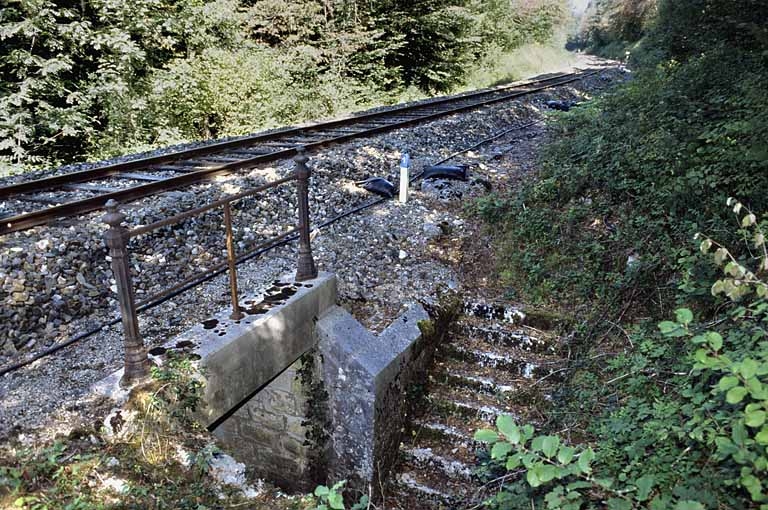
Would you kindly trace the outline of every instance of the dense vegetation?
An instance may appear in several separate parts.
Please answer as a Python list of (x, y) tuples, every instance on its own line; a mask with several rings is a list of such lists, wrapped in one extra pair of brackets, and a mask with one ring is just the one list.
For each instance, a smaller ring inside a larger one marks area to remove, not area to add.
[(18, 169), (98, 157), (187, 140), (243, 134), (262, 128), (318, 117), (413, 96), (447, 91), (462, 85), (474, 73), (498, 79), (492, 71), (504, 55), (524, 44), (548, 41), (566, 13), (562, 0), (509, 1), (489, 0), (379, 0), (368, 2), (349, 0), (141, 0), (126, 2), (111, 0), (15, 0), (0, 11), (0, 165)]
[(575, 47), (586, 48), (595, 53), (615, 58), (623, 57), (625, 51), (629, 51), (649, 30), (651, 24), (657, 12), (658, 0), (592, 0), (580, 22), (580, 27), (572, 36), (571, 44)]
[(567, 430), (565, 437), (541, 435), (503, 419), (496, 430), (480, 432), (479, 438), (494, 443), (494, 456), (511, 469), (523, 466), (528, 481), (510, 485), (495, 501), (501, 508), (522, 508), (537, 500), (548, 508), (677, 509), (768, 508), (768, 424), (768, 315), (765, 234), (768, 223), (768, 39), (768, 4), (757, 0), (661, 0), (656, 15), (647, 19), (632, 41), (619, 34), (604, 43), (632, 47), (637, 68), (635, 79), (604, 97), (559, 118), (539, 176), (515, 196), (491, 198), (478, 204), (481, 215), (505, 231), (499, 242), (504, 275), (511, 286), (528, 299), (559, 306), (576, 318), (569, 382), (551, 416), (550, 431)]

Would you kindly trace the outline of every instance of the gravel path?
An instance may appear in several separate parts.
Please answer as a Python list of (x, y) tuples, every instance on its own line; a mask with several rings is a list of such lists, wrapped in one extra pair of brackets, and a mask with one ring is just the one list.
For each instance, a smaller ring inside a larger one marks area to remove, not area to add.
[[(411, 200), (404, 206), (392, 200), (341, 220), (316, 233), (312, 248), (320, 270), (337, 272), (342, 303), (371, 329), (381, 331), (411, 300), (429, 300), (445, 288), (461, 288), (463, 277), (459, 270), (488, 260), (468, 260), (461, 247), (477, 241), (475, 229), (463, 217), (464, 206), (475, 198), (509, 187), (530, 169), (532, 148), (545, 131), (544, 124), (505, 136), (455, 160), (472, 165), (469, 182), (427, 181), (413, 185)], [(69, 221), (0, 238), (0, 367), (104, 322), (114, 314), (115, 306), (98, 213), (79, 222)], [(312, 179), (309, 199), (313, 225), (372, 197), (353, 183), (369, 176), (381, 176), (397, 183), (397, 164), (404, 149), (410, 151), (414, 171), (505, 129), (543, 118), (546, 99), (582, 99), (625, 78), (616, 68), (607, 68), (598, 75), (545, 93), (434, 121), (420, 126), (342, 144), (311, 156)], [(86, 389), (122, 364), (121, 331), (118, 325), (0, 378), (0, 437), (7, 438), (36, 428), (48, 437), (81, 426), (92, 426), (96, 403), (82, 399)], [(136, 239), (131, 246), (138, 300), (225, 258), (221, 214), (213, 212), (199, 220)], [(129, 204), (124, 208), (130, 227), (144, 224), (285, 175), (293, 166), (288, 162), (262, 167)], [(140, 316), (140, 327), (147, 345), (158, 345), (229, 304), (225, 274)], [(292, 227), (296, 217), (294, 189), (289, 185), (258, 198), (241, 201), (233, 216), (240, 250)], [(296, 245), (287, 245), (238, 267), (242, 299), (267, 287), (277, 277), (295, 269)]]

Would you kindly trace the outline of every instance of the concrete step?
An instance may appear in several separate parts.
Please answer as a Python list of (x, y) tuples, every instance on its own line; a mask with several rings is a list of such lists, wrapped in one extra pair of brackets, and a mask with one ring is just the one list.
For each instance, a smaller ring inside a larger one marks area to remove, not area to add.
[(477, 445), (473, 438), (474, 430), (470, 430), (466, 428), (459, 428), (443, 422), (434, 420), (429, 417), (426, 419), (416, 420), (413, 427), (415, 437), (414, 441), (424, 438), (439, 441), (445, 444), (469, 448)]
[(411, 510), (427, 509), (432, 510), (454, 510), (462, 507), (461, 502), (463, 498), (462, 494), (466, 492), (466, 488), (453, 486), (442, 480), (433, 478), (430, 473), (425, 473), (417, 469), (408, 469), (408, 465), (402, 465), (401, 470), (397, 475), (393, 489), (394, 494), (388, 498), (395, 503), (384, 508), (395, 508)]
[(488, 349), (483, 346), (474, 347), (468, 347), (458, 344), (448, 344), (443, 347), (441, 354), (449, 358), (470, 364), (508, 372), (520, 377), (528, 379), (533, 378), (536, 373), (541, 371), (539, 365), (535, 363), (529, 362), (521, 358), (518, 353), (512, 352), (507, 353)]
[(476, 376), (453, 372), (446, 372), (441, 374), (436, 375), (434, 379), (442, 384), (454, 387), (458, 387), (470, 389), (481, 392), (488, 395), (497, 395), (511, 393), (515, 392), (519, 388), (515, 385), (508, 385), (500, 384), (496, 381), (492, 379), (480, 376)]
[(473, 438), (476, 431), (491, 426), (490, 422), (482, 417), (468, 417), (459, 413), (441, 415), (436, 411), (427, 416), (423, 417), (414, 424), (415, 441), (422, 441), (419, 437), (433, 439), (447, 445), (461, 446), (473, 452), (477, 449), (479, 443), (475, 442)]
[(464, 509), (482, 501), (483, 496), (474, 472), (479, 453), (485, 450), (486, 445), (473, 440), (476, 430), (492, 427), (499, 415), (512, 415), (518, 422), (525, 413), (525, 423), (537, 420), (531, 411), (531, 393), (541, 392), (542, 386), (533, 382), (558, 371), (562, 364), (554, 354), (559, 346), (558, 339), (551, 333), (528, 326), (526, 314), (516, 307), (473, 300), (463, 303), (463, 316), (452, 328), (450, 338), (438, 349), (420, 416), (414, 417), (411, 436), (405, 439), (400, 451), (402, 462), (397, 476), (393, 483), (396, 504), (391, 508), (410, 509)]
[(497, 416), (504, 414), (516, 415), (513, 409), (488, 395), (477, 394), (473, 395), (459, 394), (454, 387), (449, 391), (439, 387), (436, 391), (431, 391), (427, 398), (428, 404), (433, 411), (433, 415), (443, 418), (457, 415), (467, 419), (478, 420), (485, 426), (494, 423)]
[(475, 300), (469, 300), (464, 302), (462, 312), (466, 317), (475, 317), (480, 319), (491, 320), (495, 322), (502, 322), (519, 325), (524, 324), (526, 316), (524, 312), (518, 307)]
[(544, 332), (535, 331), (529, 328), (511, 328), (502, 323), (479, 320), (475, 318), (466, 318), (456, 322), (454, 326), (454, 337), (482, 341), (488, 344), (495, 345), (503, 348), (514, 349), (526, 352), (541, 353), (550, 353), (555, 352), (556, 343), (555, 338)]
[(440, 444), (429, 447), (406, 447), (400, 450), (407, 464), (421, 471), (431, 471), (436, 473), (445, 478), (457, 481), (471, 482), (473, 475), (473, 469), (471, 464), (457, 458), (445, 455), (445, 451), (450, 447)]

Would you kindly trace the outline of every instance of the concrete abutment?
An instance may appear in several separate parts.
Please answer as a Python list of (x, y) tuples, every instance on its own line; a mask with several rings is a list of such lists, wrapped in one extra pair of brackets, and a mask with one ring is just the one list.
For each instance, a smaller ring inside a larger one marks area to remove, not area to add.
[(308, 491), (318, 484), (347, 479), (348, 486), (366, 493), (381, 486), (397, 458), (397, 449), (407, 421), (409, 390), (425, 372), (433, 350), (420, 328), (430, 317), (421, 305), (414, 304), (378, 336), (373, 334), (337, 304), (335, 275), (322, 274), (297, 289), (296, 293), (254, 320), (233, 324), (224, 312), (217, 319), (221, 337), (200, 329), (200, 367), (206, 382), (200, 419), (218, 439), (225, 451), (248, 466), (256, 475), (290, 491)]

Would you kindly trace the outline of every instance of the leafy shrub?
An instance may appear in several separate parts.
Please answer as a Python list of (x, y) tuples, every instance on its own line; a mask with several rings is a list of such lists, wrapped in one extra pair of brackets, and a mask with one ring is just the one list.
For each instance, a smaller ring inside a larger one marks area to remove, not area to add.
[[(768, 375), (768, 282), (758, 275), (768, 272), (768, 251), (764, 240), (768, 219), (761, 221), (741, 203), (729, 198), (741, 226), (738, 233), (749, 246), (749, 254), (739, 257), (709, 237), (701, 239), (700, 250), (710, 256), (723, 275), (710, 288), (714, 296), (726, 295), (728, 299), (713, 317), (696, 322), (690, 308), (678, 308), (674, 319), (658, 323), (658, 332), (640, 326), (629, 338), (635, 348), (615, 357), (592, 386), (581, 384), (584, 394), (599, 402), (610, 402), (590, 424), (594, 449), (568, 446), (556, 435), (535, 436), (532, 426), (517, 426), (509, 416), (498, 417), (496, 430), (479, 430), (474, 438), (493, 444), (490, 455), (508, 470), (523, 469), (530, 488), (544, 488), (533, 494), (543, 498), (548, 508), (571, 509), (605, 507), (612, 509), (661, 508), (683, 509), (768, 507), (768, 487), (763, 485), (768, 473)], [(511, 492), (503, 491), (492, 503), (502, 504)]]
[(240, 38), (232, 29), (240, 24), (235, 2), (227, 0), (176, 2), (141, 0), (135, 2), (93, 1), (74, 4), (50, 0), (31, 2), (14, 2), (0, 14), (0, 163), (45, 164), (82, 157), (98, 134), (122, 123), (122, 113), (140, 108), (135, 99), (143, 90), (145, 76), (177, 55), (195, 53), (210, 45), (229, 47), (236, 45)]
[[(560, 117), (553, 134), (554, 142), (546, 148), (539, 180), (527, 184), (519, 195), (507, 199), (497, 210), (484, 208), (488, 219), (501, 216), (506, 236), (502, 249), (503, 268), (531, 297), (541, 299), (566, 298), (589, 303), (633, 300), (635, 312), (662, 310), (674, 296), (678, 270), (691, 262), (684, 249), (677, 248), (699, 230), (726, 234), (731, 220), (721, 210), (728, 189), (758, 210), (768, 207), (768, 145), (768, 94), (761, 84), (768, 75), (766, 56), (719, 46), (684, 63), (670, 62), (642, 71), (634, 80), (601, 98)], [(708, 270), (700, 266), (686, 268), (695, 273)]]
[(624, 56), (624, 51), (633, 46), (645, 36), (655, 18), (658, 0), (598, 0), (590, 4), (584, 15), (579, 32), (570, 43), (576, 46), (588, 48), (592, 51), (610, 58), (620, 58)]
[(0, 173), (86, 158), (103, 157), (193, 139), (241, 134), (269, 127), (392, 102), (402, 95), (413, 97), (460, 87), (479, 67), (496, 68), (492, 54), (510, 51), (523, 43), (547, 41), (562, 17), (559, 0), (522, 1), (511, 10), (508, 3), (489, 0), (471, 3), (453, 0), (352, 2), (309, 0), (185, 0), (181, 2), (142, 0), (128, 3), (111, 0), (89, 0), (74, 4), (57, 0), (14, 2), (0, 13)]
[[(314, 510), (344, 510), (346, 508), (342, 491), (347, 480), (341, 480), (332, 486), (328, 487), (324, 485), (318, 485), (314, 491), (314, 494), (318, 501), (318, 503)], [(363, 510), (369, 508), (369, 497), (364, 495), (355, 503), (350, 508), (350, 510)]]

